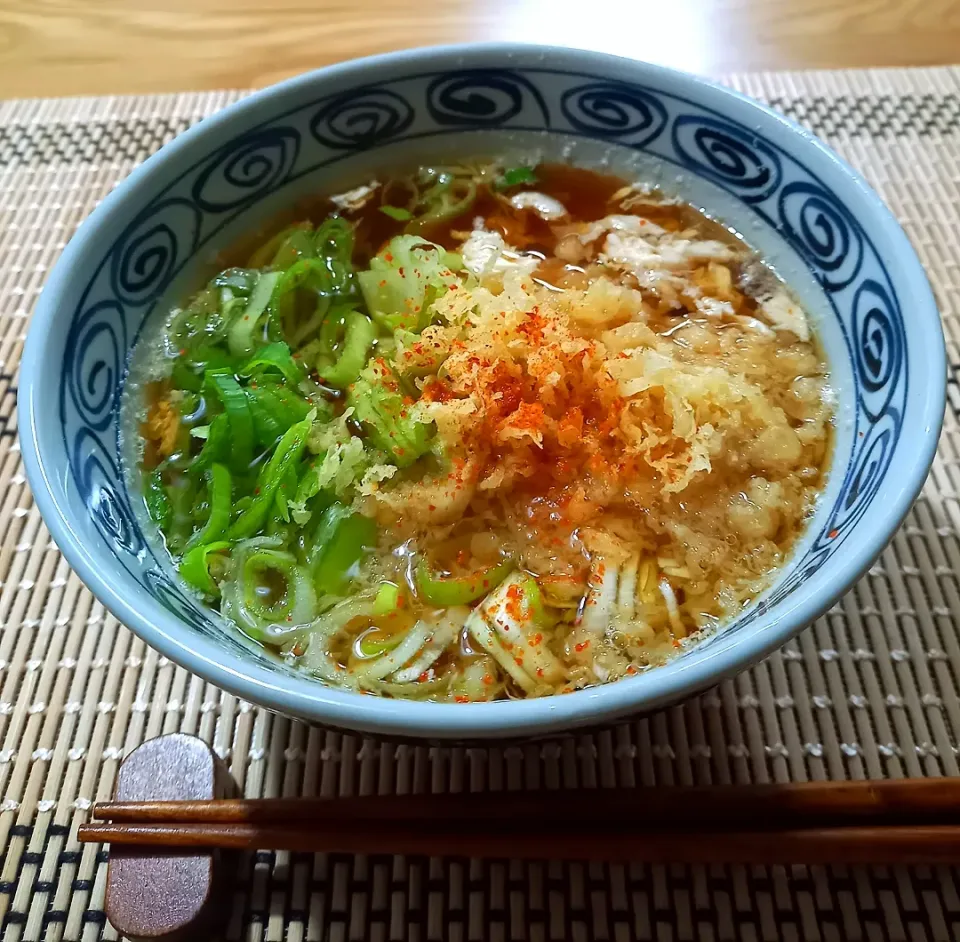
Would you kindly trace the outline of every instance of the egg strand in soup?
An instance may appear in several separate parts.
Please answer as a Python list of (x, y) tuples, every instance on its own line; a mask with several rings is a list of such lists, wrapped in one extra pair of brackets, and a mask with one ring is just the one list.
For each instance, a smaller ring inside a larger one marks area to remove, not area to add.
[(616, 178), (565, 166), (476, 166), (427, 167), (299, 207), (293, 222), (219, 273), (164, 323), (162, 364), (141, 388), (144, 502), (184, 580), (243, 631), (326, 682), (374, 694), (460, 702), (567, 692), (648, 669), (733, 616), (770, 583), (810, 516), (823, 487), (834, 418), (828, 371), (801, 308), (745, 244), (692, 208)]

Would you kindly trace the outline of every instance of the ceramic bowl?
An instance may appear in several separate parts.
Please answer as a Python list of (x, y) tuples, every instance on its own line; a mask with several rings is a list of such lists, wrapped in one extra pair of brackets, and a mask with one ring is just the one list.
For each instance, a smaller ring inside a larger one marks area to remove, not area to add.
[[(19, 410), (23, 457), (36, 500), (53, 537), (76, 572), (111, 612), (161, 653), (222, 688), (271, 709), (335, 727), (398, 736), (467, 739), (545, 734), (659, 708), (718, 683), (777, 648), (836, 602), (882, 551), (919, 491), (934, 455), (945, 403), (945, 351), (938, 312), (919, 261), (898, 224), (866, 182), (812, 135), (764, 106), (708, 81), (640, 62), (586, 52), (533, 46), (479, 45), (417, 50), (335, 65), (258, 92), (186, 131), (143, 164), (110, 194), (76, 233), (50, 277), (33, 316), (22, 362)], [(400, 162), (519, 151), (591, 165), (648, 180), (693, 202), (743, 234), (785, 278), (809, 311), (831, 367), (839, 399), (833, 463), (820, 508), (776, 583), (735, 621), (661, 668), (612, 684), (552, 698), (461, 705), (392, 701), (331, 688), (298, 673), (252, 644), (183, 589), (165, 556), (146, 535), (125, 480), (118, 440), (119, 408), (128, 359), (147, 317), (187, 293), (217, 252), (305, 193), (329, 190)]]

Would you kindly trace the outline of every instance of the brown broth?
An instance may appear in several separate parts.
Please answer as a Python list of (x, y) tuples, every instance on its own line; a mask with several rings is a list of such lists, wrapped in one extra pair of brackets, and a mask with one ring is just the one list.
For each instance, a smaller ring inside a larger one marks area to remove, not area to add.
[[(466, 212), (423, 231), (424, 238), (452, 249), (461, 242), (456, 234), (471, 231), (474, 218), (484, 218), (490, 228), (500, 232), (509, 244), (550, 255), (555, 248), (556, 238), (551, 227), (530, 211), (515, 211), (487, 185), (480, 185), (476, 203)], [(568, 165), (546, 163), (538, 166), (536, 190), (556, 199), (567, 207), (572, 221), (593, 220), (611, 213), (611, 198), (626, 186), (624, 178)], [(327, 195), (300, 198), (292, 207), (277, 214), (265, 225), (232, 245), (219, 255), (214, 266), (216, 271), (231, 267), (244, 267), (255, 250), (275, 234), (298, 222), (309, 222), (316, 226), (337, 209)], [(354, 224), (356, 242), (355, 263), (362, 268), (391, 238), (404, 232), (405, 224), (381, 212), (381, 207), (402, 194), (388, 184), (383, 191), (357, 211), (341, 212)], [(644, 216), (671, 231), (697, 226), (706, 238), (736, 241), (726, 228), (686, 204), (644, 205)]]

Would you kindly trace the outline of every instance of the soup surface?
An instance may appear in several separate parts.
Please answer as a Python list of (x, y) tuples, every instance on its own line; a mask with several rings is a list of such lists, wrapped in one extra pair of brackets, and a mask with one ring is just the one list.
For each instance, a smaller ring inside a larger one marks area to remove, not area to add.
[(427, 166), (296, 207), (289, 226), (233, 253), (216, 276), (148, 338), (146, 378), (129, 394), (139, 397), (143, 498), (184, 580), (243, 631), (328, 683), (388, 696), (468, 701), (566, 692), (648, 669), (736, 614), (770, 583), (812, 513), (824, 483), (834, 411), (829, 375), (802, 308), (747, 246), (698, 211), (638, 184), (567, 166)]

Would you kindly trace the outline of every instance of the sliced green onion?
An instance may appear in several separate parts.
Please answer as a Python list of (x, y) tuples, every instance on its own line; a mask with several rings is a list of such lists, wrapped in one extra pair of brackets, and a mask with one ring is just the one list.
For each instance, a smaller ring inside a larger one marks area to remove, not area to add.
[(253, 456), (254, 426), (247, 398), (234, 375), (226, 370), (208, 370), (205, 375), (205, 383), (211, 392), (215, 394), (222, 404), (230, 426), (230, 464), (237, 470), (245, 470), (251, 463)]
[(289, 502), (293, 500), (298, 489), (298, 476), (296, 467), (290, 464), (287, 468), (276, 492), (275, 505), (275, 522), (279, 524), (279, 520), (288, 523), (290, 519), (290, 511)]
[(173, 350), (177, 352), (190, 349), (199, 344), (214, 342), (222, 337), (226, 324), (221, 312), (219, 291), (211, 287), (207, 287), (196, 294), (189, 305), (174, 316), (168, 329), (168, 340)]
[(201, 366), (205, 369), (225, 369), (234, 372), (238, 364), (237, 359), (232, 356), (220, 346), (206, 344), (197, 347), (186, 354), (184, 358), (189, 363)]
[[(441, 246), (428, 241), (417, 235), (407, 234), (393, 237), (381, 251), (369, 261), (369, 269), (357, 273), (356, 277), (369, 313), (375, 322), (390, 334), (397, 328), (421, 329), (429, 319), (429, 305), (438, 292), (446, 292), (460, 283), (453, 271), (453, 255)], [(434, 293), (428, 298), (428, 289)]]
[(184, 554), (179, 565), (179, 573), (187, 583), (208, 596), (215, 596), (219, 594), (219, 587), (210, 573), (210, 555), (224, 551), (230, 547), (230, 543), (224, 540), (195, 546)]
[[(243, 585), (244, 602), (248, 608), (254, 610), (260, 619), (274, 621), (285, 620), (291, 613), (292, 592), (289, 591), (289, 583), (297, 565), (295, 557), (291, 554), (269, 549), (262, 549), (245, 555), (240, 578)], [(282, 588), (278, 588), (276, 584), (271, 586), (265, 577), (273, 574), (279, 575), (281, 580), (273, 579), (274, 583), (282, 581)], [(275, 600), (271, 600), (271, 589), (279, 595)]]
[(149, 515), (161, 531), (166, 531), (170, 525), (173, 514), (173, 509), (164, 484), (161, 470), (158, 466), (147, 476), (145, 484), (145, 501)]
[(198, 501), (199, 476), (194, 472), (195, 462), (188, 473), (172, 473), (167, 481), (166, 490), (172, 510), (168, 528), (165, 532), (166, 543), (170, 552), (176, 554), (181, 552), (195, 529), (195, 512)]
[(224, 614), (233, 619), (252, 637), (258, 640), (273, 639), (285, 632), (308, 624), (316, 618), (317, 610), (316, 597), (308, 574), (291, 553), (261, 545), (241, 550), (235, 562), (233, 582), (224, 586), (222, 608)]
[(546, 609), (542, 591), (536, 579), (528, 575), (522, 586), (522, 592), (530, 608), (531, 614), (536, 622), (542, 624), (548, 624), (557, 620)]
[(318, 233), (318, 244), (324, 244), (320, 259), (300, 261), (285, 273), (285, 282), (279, 286), (272, 305), (275, 321), (293, 346), (299, 346), (313, 336), (323, 323), (333, 303), (346, 303), (348, 309), (352, 308), (358, 293), (357, 285), (348, 255), (352, 248), (352, 229), (331, 226)]
[(304, 450), (311, 425), (310, 419), (306, 419), (290, 427), (282, 437), (269, 461), (264, 467), (258, 477), (256, 494), (249, 505), (234, 522), (229, 531), (229, 539), (240, 539), (251, 536), (262, 528), (273, 506), (277, 491), (285, 478), (287, 470), (298, 462)]
[(181, 394), (178, 401), (175, 404), (182, 419), (187, 423), (188, 427), (191, 421), (195, 421), (202, 405), (202, 401), (199, 392), (180, 390)]
[(175, 360), (170, 378), (175, 386), (186, 391), (197, 392), (201, 391), (204, 372), (208, 369), (218, 369), (233, 372), (237, 366), (237, 359), (218, 346), (202, 344), (180, 356)]
[(408, 683), (396, 683), (388, 681), (369, 680), (364, 683), (365, 688), (388, 696), (397, 699), (439, 702), (448, 699), (447, 693), (450, 686), (450, 680), (446, 675), (432, 681), (428, 681)]
[[(312, 543), (306, 556), (311, 565), (318, 564), (324, 553), (332, 541), (334, 536), (342, 521), (351, 515), (351, 509), (342, 503), (335, 501), (324, 510), (317, 524)], [(316, 490), (305, 483), (309, 481), (317, 481), (316, 475), (307, 474), (298, 492), (298, 499), (301, 492), (308, 488), (310, 497), (319, 490), (318, 485)]]
[(377, 640), (367, 637), (362, 637), (357, 643), (357, 649), (364, 658), (372, 658), (377, 657), (397, 647), (404, 638), (403, 633), (398, 633), (389, 637)]
[(253, 421), (255, 437), (264, 447), (272, 447), (283, 433), (295, 423), (306, 418), (311, 409), (311, 404), (281, 384), (262, 382), (249, 386), (244, 390), (248, 403)]
[(193, 471), (201, 471), (215, 462), (222, 462), (227, 460), (230, 454), (230, 420), (226, 414), (222, 413), (213, 417), (208, 427), (204, 444), (191, 469)]
[(317, 254), (315, 249), (313, 236), (308, 227), (292, 229), (287, 236), (279, 246), (272, 260), (271, 265), (274, 269), (285, 270), (303, 258), (314, 258)]
[(336, 306), (328, 313), (320, 328), (318, 339), (322, 355), (331, 359), (335, 357), (338, 347), (342, 341), (348, 316), (352, 311), (344, 306)]
[(463, 271), (465, 267), (463, 260), (462, 254), (448, 250), (445, 255), (445, 261), (449, 268), (454, 271)]
[(444, 175), (433, 187), (425, 193), (422, 201), (425, 205), (425, 211), (409, 222), (405, 229), (406, 233), (417, 234), (423, 232), (431, 226), (447, 220), (453, 219), (467, 212), (476, 200), (477, 190), (476, 184), (471, 180)]
[[(294, 502), (305, 510), (305, 504), (320, 495), (320, 483), (316, 468), (315, 462), (311, 462), (299, 483)], [(331, 503), (330, 499), (323, 499), (321, 508), (315, 505), (314, 509), (325, 510)], [(316, 558), (316, 554), (312, 553), (310, 559)]]
[(301, 361), (294, 358), (287, 344), (282, 342), (273, 342), (263, 347), (238, 370), (239, 374), (246, 377), (250, 377), (271, 372), (279, 373), (291, 385), (296, 386), (305, 379), (306, 371)]
[[(270, 304), (271, 315), (274, 322), (293, 343), (300, 340), (318, 327), (329, 308), (332, 298), (335, 294), (332, 271), (326, 259), (302, 258), (282, 273)], [(309, 305), (309, 316), (305, 325), (296, 321), (301, 320), (307, 304)]]
[(281, 404), (277, 402), (270, 387), (262, 387), (252, 388), (248, 387), (244, 390), (248, 403), (253, 422), (256, 439), (263, 446), (270, 447), (274, 445), (282, 434), (293, 423), (286, 420), (285, 410)]
[(413, 218), (413, 214), (410, 210), (400, 207), (388, 205), (384, 205), (379, 208), (382, 213), (397, 221), (408, 221)]
[(429, 451), (433, 434), (433, 426), (419, 420), (400, 391), (398, 379), (387, 364), (378, 359), (372, 362), (362, 371), (359, 380), (349, 387), (348, 404), (355, 410), (354, 418), (363, 425), (367, 436), (373, 445), (387, 453), (391, 462), (401, 468), (407, 467)]
[(444, 607), (469, 604), (483, 597), (503, 581), (514, 568), (512, 560), (506, 559), (476, 574), (464, 577), (442, 577), (433, 573), (426, 560), (422, 559), (415, 570), (415, 581), (418, 593), (423, 600), (431, 604)]
[(525, 166), (506, 169), (494, 184), (497, 189), (505, 189), (513, 186), (522, 185), (531, 185), (537, 183), (537, 178), (533, 168)]
[(194, 370), (185, 358), (178, 357), (174, 362), (171, 372), (171, 382), (177, 388), (188, 391), (197, 392), (201, 391), (203, 378), (201, 373)]
[(262, 317), (265, 312), (281, 276), (280, 272), (261, 273), (251, 294), (243, 314), (230, 325), (227, 339), (230, 352), (235, 356), (249, 356), (253, 351), (255, 344), (255, 333)]
[(362, 592), (341, 601), (318, 616), (313, 622), (297, 632), (289, 632), (269, 631), (269, 637), (273, 643), (296, 639), (307, 644), (307, 649), (299, 664), (308, 669), (320, 671), (328, 678), (348, 679), (342, 668), (338, 669), (331, 663), (327, 650), (329, 640), (355, 618), (373, 616), (374, 593), (370, 592)]
[(275, 401), (282, 407), (284, 416), (288, 425), (304, 419), (315, 406), (283, 385), (272, 385), (270, 390)]
[(320, 369), (321, 379), (325, 384), (339, 388), (345, 388), (357, 380), (366, 361), (370, 349), (376, 336), (376, 329), (371, 319), (356, 311), (351, 311), (345, 315), (344, 336), (336, 362), (331, 366)]
[(188, 544), (189, 548), (219, 541), (225, 535), (230, 522), (232, 489), (232, 481), (230, 472), (224, 465), (213, 463), (207, 472), (209, 510), (209, 516), (203, 528), (192, 537)]
[(378, 589), (374, 605), (374, 614), (378, 616), (382, 616), (390, 614), (400, 607), (401, 597), (399, 586), (391, 582), (382, 582)]
[(248, 261), (247, 268), (252, 269), (262, 269), (267, 267), (275, 257), (280, 247), (295, 230), (312, 230), (312, 225), (308, 222), (303, 222), (283, 229), (272, 237), (255, 251)]
[(318, 255), (336, 261), (342, 269), (349, 270), (353, 252), (354, 240), (353, 228), (347, 220), (339, 216), (331, 216), (326, 219), (317, 230), (315, 234), (315, 239)]
[(255, 287), (259, 274), (256, 270), (237, 268), (232, 268), (219, 273), (210, 284), (222, 288), (227, 288), (236, 295), (249, 296)]
[[(546, 627), (539, 616), (543, 609), (542, 599), (535, 579), (527, 573), (517, 572), (507, 578), (474, 610), (493, 630), (508, 652), (521, 648), (524, 652), (523, 662), (517, 665), (535, 684), (540, 680), (553, 683), (565, 676), (567, 670), (544, 642), (540, 629)], [(495, 649), (484, 644), (488, 651), (500, 660)]]
[(335, 503), (324, 511), (319, 522), (312, 555), (315, 585), (319, 593), (339, 594), (347, 584), (350, 571), (363, 555), (364, 551), (376, 545), (376, 526), (372, 520), (349, 509), (340, 503)]
[(355, 513), (342, 522), (329, 546), (321, 559), (315, 575), (315, 581), (319, 590), (333, 594), (342, 591), (349, 579), (351, 569), (360, 559), (365, 551), (376, 545), (376, 526), (372, 520), (360, 514)]

